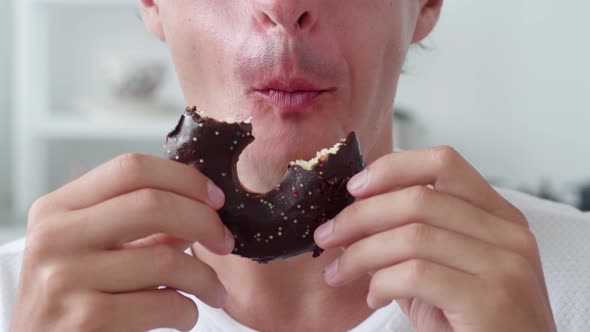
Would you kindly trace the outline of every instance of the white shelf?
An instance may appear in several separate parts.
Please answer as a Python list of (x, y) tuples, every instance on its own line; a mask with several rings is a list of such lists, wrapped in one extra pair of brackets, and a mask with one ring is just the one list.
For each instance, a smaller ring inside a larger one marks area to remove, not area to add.
[[(14, 90), (13, 129), (12, 133), (14, 206), (19, 213), (26, 213), (33, 201), (49, 190), (49, 152), (52, 145), (67, 140), (90, 140), (94, 143), (115, 144), (119, 142), (132, 143), (164, 144), (166, 135), (177, 124), (182, 108), (168, 108), (170, 115), (165, 112), (150, 113), (155, 107), (126, 105), (114, 105), (95, 102), (86, 107), (104, 114), (91, 114), (75, 103), (80, 97), (80, 91), (69, 91), (66, 86), (54, 86), (55, 75), (61, 74), (60, 79), (69, 79), (66, 72), (55, 73), (50, 69), (57, 64), (52, 61), (50, 50), (72, 43), (76, 44), (76, 39), (95, 40), (101, 49), (128, 54), (135, 52), (138, 45), (121, 45), (117, 40), (120, 36), (116, 24), (124, 21), (114, 20), (110, 22), (108, 18), (129, 19), (129, 12), (137, 12), (139, 0), (14, 0), (14, 7)], [(52, 27), (61, 18), (74, 18), (71, 30), (86, 24), (86, 14), (89, 19), (89, 26), (94, 27), (94, 35), (86, 35), (81, 31), (65, 37), (58, 33), (70, 25)], [(76, 113), (60, 113), (53, 107), (54, 103), (80, 112)], [(146, 32), (141, 28), (143, 43), (142, 54), (146, 52)], [(72, 70), (76, 70), (76, 66), (89, 64), (73, 59)], [(134, 40), (132, 31), (122, 35), (128, 40)], [(101, 29), (103, 25), (112, 23), (111, 29)], [(71, 56), (82, 56), (73, 49)], [(161, 46), (159, 42), (153, 41), (153, 46)], [(55, 91), (67, 91), (63, 96)], [(128, 112), (114, 112), (117, 108)], [(126, 114), (137, 114), (134, 118)], [(75, 74), (71, 81), (76, 83)], [(140, 112), (129, 111), (138, 108)], [(89, 45), (80, 44), (83, 48)]]
[(127, 7), (132, 6), (138, 6), (138, 0), (28, 0), (32, 3), (40, 5), (47, 5), (70, 6), (77, 6), (75, 7), (84, 6), (123, 6)]
[(111, 118), (100, 118), (77, 116), (71, 116), (61, 115), (59, 116), (54, 116), (44, 121), (38, 121), (36, 125), (36, 133), (43, 138), (60, 139), (82, 139), (105, 140), (160, 140), (164, 142), (167, 133), (173, 130), (181, 115), (179, 115), (145, 118), (133, 118), (129, 117)]

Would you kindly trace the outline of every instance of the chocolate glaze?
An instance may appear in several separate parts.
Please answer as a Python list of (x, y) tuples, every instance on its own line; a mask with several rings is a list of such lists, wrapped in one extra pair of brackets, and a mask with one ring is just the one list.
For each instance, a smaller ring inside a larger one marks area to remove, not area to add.
[(234, 123), (220, 122), (211, 118), (199, 116), (195, 107), (186, 110), (176, 127), (168, 136), (165, 148), (167, 158), (190, 165), (206, 175), (224, 191), (227, 203), (218, 211), (222, 221), (233, 232), (236, 242), (234, 253), (263, 263), (276, 259), (291, 257), (312, 250), (316, 258), (323, 250), (313, 242), (313, 233), (318, 226), (334, 217), (343, 209), (355, 200), (347, 191), (346, 184), (351, 177), (362, 170), (365, 166), (354, 131), (341, 141), (342, 145), (336, 154), (331, 154), (319, 162), (310, 171), (296, 165), (289, 166), (280, 184), (273, 190), (267, 193), (254, 193), (243, 187), (239, 180), (237, 172), (237, 163), (241, 152), (254, 140), (251, 123)]

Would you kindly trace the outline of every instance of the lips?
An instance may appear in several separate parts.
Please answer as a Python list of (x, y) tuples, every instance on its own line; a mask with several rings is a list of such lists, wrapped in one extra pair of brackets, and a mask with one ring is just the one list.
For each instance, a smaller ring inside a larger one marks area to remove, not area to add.
[(256, 97), (274, 106), (278, 111), (289, 113), (302, 111), (309, 108), (323, 96), (332, 93), (335, 89), (303, 79), (274, 79), (256, 86), (252, 90)]

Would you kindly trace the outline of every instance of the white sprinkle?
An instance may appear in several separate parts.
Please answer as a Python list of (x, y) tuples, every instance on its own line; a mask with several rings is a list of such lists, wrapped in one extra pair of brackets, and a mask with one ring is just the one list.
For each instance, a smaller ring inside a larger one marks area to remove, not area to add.
[(226, 174), (225, 172), (220, 174), (224, 177), (228, 176), (227, 175), (227, 173)]
[(300, 187), (303, 187), (305, 185), (301, 184), (300, 183)]
[(301, 213), (304, 214), (305, 214), (305, 210), (302, 210)]
[(297, 208), (300, 209), (301, 209), (301, 205), (297, 205)]
[(286, 214), (283, 212), (281, 212), (281, 216), (284, 216)]
[(278, 236), (282, 236), (282, 232), (278, 232)]
[(286, 216), (285, 215), (284, 220), (288, 220), (288, 217)]
[(204, 163), (204, 159), (200, 159), (200, 163)]
[(307, 194), (312, 195), (312, 192), (311, 191)]
[(203, 127), (203, 123), (199, 123), (198, 125), (199, 127)]
[(167, 153), (170, 154), (171, 154), (171, 150), (168, 150)]
[(269, 239), (273, 240), (272, 239), (274, 238), (273, 235), (269, 235)]
[(179, 160), (179, 156), (175, 156), (175, 159), (178, 160)]
[(282, 227), (278, 227), (279, 231), (283, 230), (282, 229)]
[(240, 247), (244, 247), (244, 244), (242, 243), (241, 242)]
[(197, 138), (195, 137), (194, 136), (192, 140), (195, 142), (197, 141)]
[(219, 136), (217, 135), (219, 135), (219, 131), (215, 131), (215, 135)]
[(296, 223), (298, 222), (296, 218), (293, 222), (294, 224), (298, 224)]

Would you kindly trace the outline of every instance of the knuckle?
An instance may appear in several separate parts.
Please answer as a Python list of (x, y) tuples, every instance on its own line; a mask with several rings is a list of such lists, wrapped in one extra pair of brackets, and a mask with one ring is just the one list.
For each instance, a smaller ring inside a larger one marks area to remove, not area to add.
[(27, 231), (32, 229), (39, 225), (48, 213), (53, 210), (54, 206), (51, 199), (48, 194), (37, 199), (31, 206), (29, 210), (28, 215)]
[(407, 189), (407, 195), (409, 202), (409, 206), (412, 206), (416, 211), (420, 211), (422, 206), (426, 204), (428, 197), (430, 193), (430, 189), (423, 186), (414, 186)]
[(172, 247), (164, 245), (158, 245), (160, 246), (153, 247), (152, 260), (157, 269), (167, 270), (174, 266), (178, 258), (178, 254)]
[(463, 159), (460, 155), (453, 147), (446, 145), (442, 146), (439, 146), (431, 149), (431, 153), (432, 159), (436, 166), (440, 169), (447, 169), (452, 168), (459, 163)]
[(105, 316), (108, 312), (107, 306), (96, 296), (87, 295), (82, 297), (77, 304), (77, 309), (72, 317), (71, 327), (77, 331), (103, 331), (103, 322), (106, 321)]
[(527, 229), (523, 229), (519, 236), (520, 252), (518, 252), (528, 259), (537, 259), (540, 255), (538, 244), (535, 235), (531, 231)]
[(508, 288), (495, 284), (490, 284), (490, 290), (488, 295), (489, 299), (489, 303), (492, 308), (489, 308), (495, 312), (502, 312), (509, 308), (513, 308), (514, 304), (514, 300), (513, 293)]
[(62, 233), (58, 231), (55, 227), (48, 222), (47, 224), (41, 227), (36, 227), (31, 229), (27, 231), (27, 238), (25, 248), (25, 252), (28, 257), (41, 257), (47, 254), (49, 250)]
[(407, 235), (403, 237), (407, 243), (405, 243), (405, 246), (411, 255), (417, 254), (422, 244), (432, 240), (432, 229), (428, 225), (420, 223), (415, 223), (407, 226)]
[(112, 160), (113, 166), (113, 171), (118, 178), (122, 180), (129, 181), (138, 181), (141, 179), (146, 163), (146, 156), (141, 154), (135, 153), (128, 153), (119, 156)]
[(418, 281), (424, 277), (428, 273), (430, 268), (428, 264), (424, 260), (413, 259), (408, 262), (404, 279), (405, 284), (409, 287), (413, 287), (419, 285)]
[(154, 214), (160, 211), (161, 207), (165, 205), (165, 201), (166, 197), (161, 191), (153, 189), (141, 189), (135, 193), (136, 198), (136, 202), (138, 210), (144, 213), (149, 214)]
[(508, 254), (503, 258), (502, 269), (502, 277), (499, 282), (506, 285), (510, 285), (519, 284), (523, 282), (527, 283), (530, 281), (529, 278), (530, 265), (527, 260), (523, 257), (517, 254)]
[(72, 283), (69, 276), (73, 275), (68, 267), (64, 264), (55, 263), (44, 266), (40, 269), (38, 281), (44, 291), (45, 298), (50, 299), (58, 299), (64, 296), (72, 287)]

